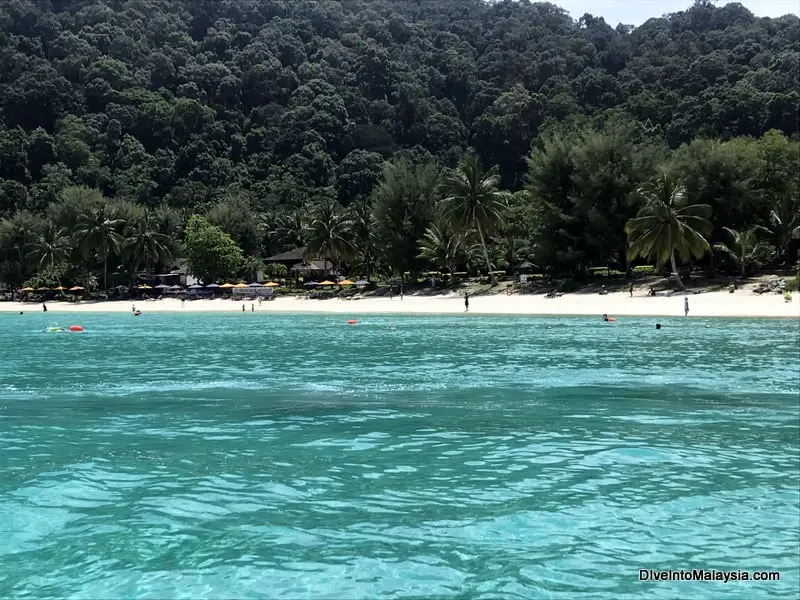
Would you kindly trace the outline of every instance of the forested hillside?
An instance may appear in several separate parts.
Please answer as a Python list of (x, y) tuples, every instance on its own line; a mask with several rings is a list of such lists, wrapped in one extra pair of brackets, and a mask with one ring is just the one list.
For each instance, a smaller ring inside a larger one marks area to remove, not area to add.
[(702, 1), (685, 11), (632, 28), (586, 15), (576, 22), (554, 4), (469, 0), (6, 0), (0, 4), (0, 219), (0, 280), (17, 283), (47, 269), (61, 277), (156, 267), (178, 253), (188, 216), (199, 213), (230, 235), (243, 252), (241, 274), (254, 269), (262, 256), (304, 244), (362, 270), (396, 271), (487, 263), (481, 250), (474, 262), (467, 241), (474, 231), (441, 213), (439, 200), (454, 191), (451, 170), (473, 151), (487, 170), (496, 164), (498, 177), (484, 183), (514, 192), (485, 224), (492, 268), (500, 269), (526, 258), (561, 271), (581, 272), (595, 264), (623, 264), (630, 236), (624, 225), (643, 207), (638, 188), (664, 168), (680, 172), (682, 189), (693, 203), (710, 206), (708, 241), (734, 246), (733, 236), (757, 225), (770, 229), (762, 239), (774, 249), (752, 263), (787, 262), (794, 249), (790, 231), (798, 225), (797, 182), (799, 115), (800, 18), (760, 19), (738, 4), (717, 7)]

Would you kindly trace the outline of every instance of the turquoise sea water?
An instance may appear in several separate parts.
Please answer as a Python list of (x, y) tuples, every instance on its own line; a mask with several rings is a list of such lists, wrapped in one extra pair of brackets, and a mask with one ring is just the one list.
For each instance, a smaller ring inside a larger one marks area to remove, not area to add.
[[(654, 330), (655, 319), (622, 319), (615, 326), (587, 318), (363, 316), (351, 327), (342, 316), (235, 314), (213, 315), (30, 315), (0, 315), (0, 597), (153, 598), (711, 598), (797, 598), (800, 587), (800, 333), (799, 321), (662, 319), (663, 330)], [(638, 569), (780, 570), (778, 582), (638, 582)], [(86, 334), (47, 334), (42, 331), (53, 323), (85, 325)]]

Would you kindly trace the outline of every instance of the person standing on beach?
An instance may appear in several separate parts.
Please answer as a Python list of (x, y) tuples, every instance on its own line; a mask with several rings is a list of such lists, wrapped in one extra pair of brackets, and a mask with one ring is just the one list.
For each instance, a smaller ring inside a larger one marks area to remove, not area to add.
[(45, 302), (42, 303), (43, 308), (43, 312), (47, 312), (47, 308)]
[(468, 312), (469, 308), (469, 293), (467, 292), (465, 292), (465, 312)]
[(251, 303), (251, 312), (254, 312), (254, 303)]
[(246, 312), (246, 308), (244, 302), (242, 305), (242, 312)]
[(689, 305), (688, 296), (685, 296), (684, 301), (684, 307), (685, 317), (688, 317), (689, 311)]
[(633, 297), (633, 289), (634, 287), (632, 282), (629, 287), (630, 298), (631, 297)]
[(185, 304), (185, 298), (181, 298), (181, 308), (184, 308)]

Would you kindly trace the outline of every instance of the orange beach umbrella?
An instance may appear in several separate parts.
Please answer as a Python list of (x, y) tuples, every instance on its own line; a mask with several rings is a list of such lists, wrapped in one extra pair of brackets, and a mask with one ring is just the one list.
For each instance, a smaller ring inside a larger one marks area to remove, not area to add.
[(70, 287), (69, 291), (84, 291), (84, 288), (80, 286), (75, 286), (71, 288)]

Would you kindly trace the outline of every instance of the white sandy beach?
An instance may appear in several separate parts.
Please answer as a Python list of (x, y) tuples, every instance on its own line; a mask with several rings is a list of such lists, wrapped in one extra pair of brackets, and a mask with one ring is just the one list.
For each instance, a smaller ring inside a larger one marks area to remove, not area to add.
[[(627, 292), (616, 292), (602, 296), (595, 294), (569, 294), (556, 298), (547, 298), (542, 295), (480, 295), (470, 297), (469, 314), (557, 315), (616, 316), (654, 316), (683, 317), (683, 295), (646, 297), (642, 292), (631, 297)], [(464, 299), (461, 295), (449, 294), (436, 296), (407, 296), (403, 298), (368, 297), (357, 300), (315, 300), (291, 297), (280, 297), (272, 301), (253, 304), (257, 313), (327, 313), (357, 316), (361, 314), (464, 314)], [(771, 294), (757, 295), (747, 290), (741, 290), (734, 294), (726, 292), (711, 292), (689, 295), (690, 317), (771, 317), (800, 318), (800, 294), (795, 294), (791, 303), (786, 303), (781, 295)], [(217, 299), (186, 301), (183, 307), (178, 299), (135, 301), (136, 307), (144, 313), (165, 312), (201, 313), (206, 312), (242, 312), (242, 301)], [(76, 313), (109, 312), (131, 313), (132, 305), (131, 301), (85, 302), (47, 302), (48, 311), (55, 313)], [(0, 302), (0, 312), (42, 312), (41, 303)], [(251, 313), (251, 301), (246, 301), (246, 313)]]

